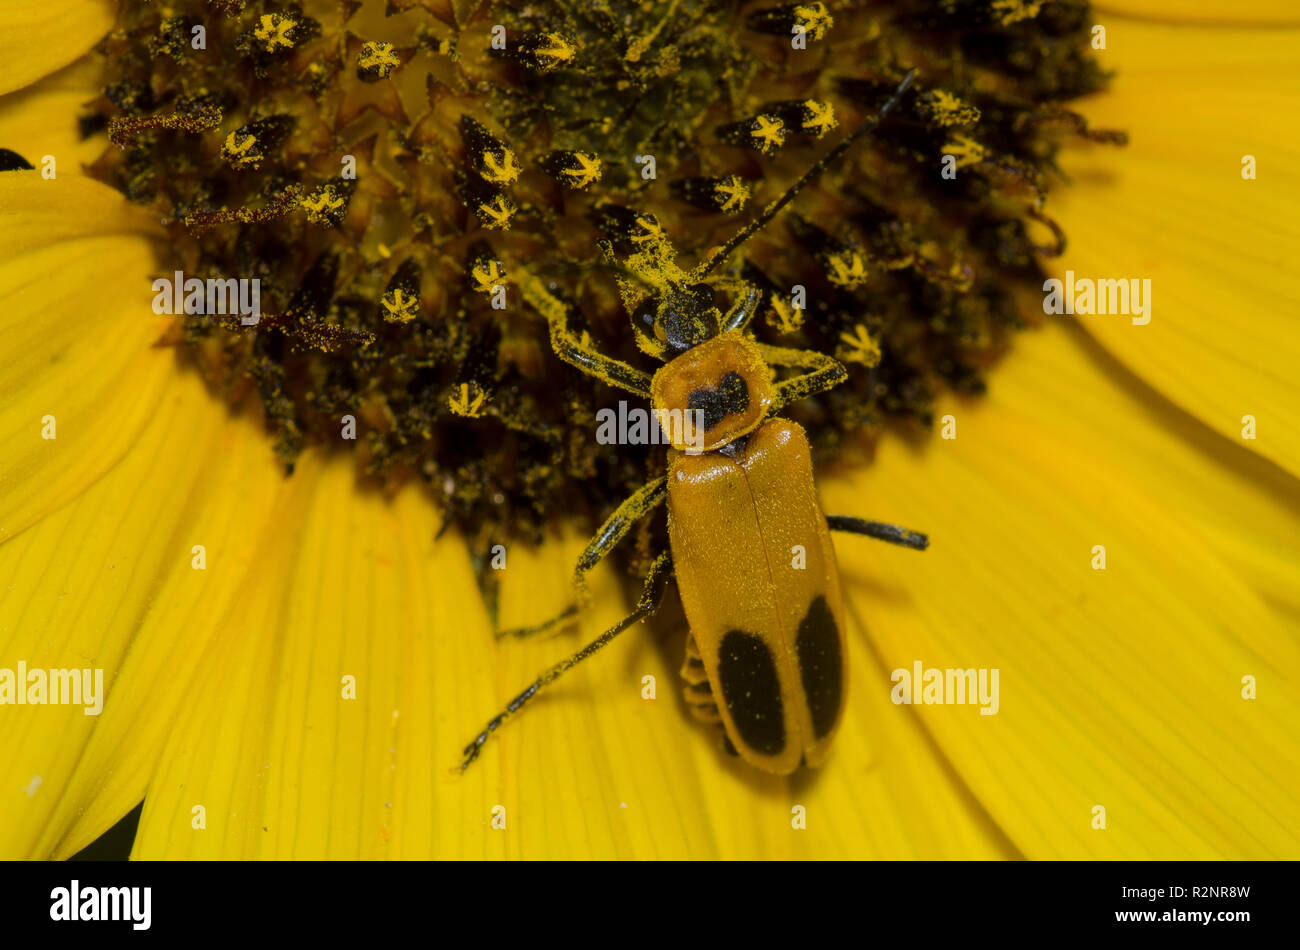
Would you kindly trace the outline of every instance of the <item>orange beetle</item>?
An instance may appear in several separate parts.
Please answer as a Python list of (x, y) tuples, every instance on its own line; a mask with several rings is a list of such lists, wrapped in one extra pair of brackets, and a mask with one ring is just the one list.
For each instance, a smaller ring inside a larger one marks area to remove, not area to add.
[[(677, 267), (674, 250), (652, 216), (630, 213), (625, 232), (635, 250), (622, 264), (636, 278), (624, 287), (641, 348), (665, 362), (653, 376), (600, 353), (569, 332), (566, 307), (532, 276), (521, 279), (523, 297), (546, 318), (556, 354), (583, 371), (648, 399), (660, 419), (690, 419), (695, 425), (665, 426), (671, 442), (667, 474), (641, 487), (606, 520), (580, 556), (574, 577), (580, 605), (588, 600), (584, 577), (642, 517), (667, 500), (669, 548), (653, 561), (634, 612), (578, 652), (543, 672), (465, 747), (462, 770), (475, 759), (492, 732), (548, 684), (657, 609), (669, 577), (675, 577), (690, 628), (683, 670), (688, 701), (697, 718), (723, 726), (727, 748), (761, 770), (781, 774), (823, 763), (841, 719), (847, 687), (842, 599), (830, 529), (858, 533), (921, 550), (929, 544), (926, 536), (889, 524), (823, 514), (817, 499), (808, 441), (800, 425), (775, 415), (789, 403), (843, 383), (848, 373), (837, 360), (820, 352), (767, 346), (745, 335), (762, 295), (757, 287), (736, 279), (708, 277), (712, 270), (769, 221), (804, 186), (878, 123), (908, 88), (915, 72), (908, 74), (885, 105), (692, 273)], [(578, 612), (577, 604), (546, 623), (514, 632), (523, 635), (547, 629)], [(731, 293), (736, 303), (725, 315), (712, 303), (718, 290)], [(799, 370), (799, 375), (776, 382), (773, 368)], [(633, 283), (651, 289), (639, 301)]]

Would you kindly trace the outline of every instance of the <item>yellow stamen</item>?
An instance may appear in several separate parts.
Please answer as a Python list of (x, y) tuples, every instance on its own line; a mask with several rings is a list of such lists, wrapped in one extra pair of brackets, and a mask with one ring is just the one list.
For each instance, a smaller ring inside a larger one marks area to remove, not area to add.
[(840, 358), (846, 362), (858, 363), (868, 368), (875, 367), (880, 362), (881, 352), (878, 342), (872, 337), (863, 324), (859, 323), (854, 326), (853, 330), (841, 333), (840, 340), (845, 345), (840, 354)]
[(260, 25), (254, 31), (254, 37), (265, 44), (265, 52), (275, 52), (278, 47), (292, 48), (295, 42), (287, 36), (288, 32), (298, 25), (297, 21), (289, 17), (274, 13), (260, 15)]
[(344, 199), (338, 196), (332, 184), (324, 184), (310, 195), (303, 196), (299, 199), (299, 203), (307, 213), (308, 220), (318, 224), (322, 223), (329, 224), (333, 222), (327, 213), (336, 210), (344, 205)]
[(224, 142), (221, 153), (223, 158), (236, 168), (247, 168), (256, 169), (264, 156), (260, 150), (255, 148), (257, 140), (255, 135), (248, 133), (242, 141), (237, 139), (237, 132), (232, 131)]
[(858, 252), (851, 249), (847, 249), (828, 257), (827, 261), (828, 273), (828, 278), (832, 284), (847, 289), (852, 289), (864, 283), (868, 279), (864, 260)]
[(957, 125), (967, 126), (978, 122), (980, 118), (979, 110), (958, 97), (944, 90), (935, 89), (922, 98), (935, 124), (941, 127), (947, 127)]
[(835, 22), (824, 4), (820, 2), (814, 3), (801, 5), (795, 7), (795, 14), (806, 35), (812, 39), (821, 40)]
[(475, 383), (463, 383), (458, 386), (453, 394), (447, 401), (448, 408), (454, 413), (463, 417), (476, 418), (483, 414), (488, 394)]
[(730, 175), (716, 184), (714, 189), (715, 197), (720, 203), (720, 211), (727, 213), (735, 213), (740, 211), (748, 200), (751, 194), (750, 190), (738, 176)]
[(390, 294), (386, 294), (380, 299), (385, 311), (384, 317), (386, 321), (405, 323), (410, 322), (418, 315), (420, 303), (418, 296), (404, 294), (401, 288), (395, 288)]
[(548, 69), (570, 60), (575, 56), (576, 51), (573, 45), (557, 33), (546, 33), (543, 38), (552, 45), (537, 49), (534, 55), (551, 60)]
[(515, 181), (522, 170), (517, 163), (513, 153), (510, 149), (506, 148), (501, 151), (500, 157), (492, 151), (483, 151), (482, 160), (485, 169), (482, 174), (487, 181), (500, 184), (507, 184)]
[(1013, 24), (1019, 21), (1036, 17), (1047, 0), (993, 0), (992, 11), (1000, 24), (1005, 26)]
[(805, 132), (813, 133), (819, 138), (838, 124), (831, 104), (809, 99), (804, 102), (804, 106), (807, 111), (807, 116), (803, 122), (802, 127)]
[(571, 186), (576, 189), (582, 189), (602, 178), (602, 165), (598, 158), (583, 152), (574, 152), (573, 155), (579, 164), (579, 168), (562, 170), (562, 174), (572, 179)]
[(791, 302), (783, 297), (773, 295), (771, 302), (771, 308), (776, 317), (775, 323), (769, 318), (768, 323), (781, 334), (791, 333), (797, 330), (803, 325), (804, 319), (803, 311), (792, 306)]
[(953, 155), (956, 159), (955, 168), (961, 168), (979, 164), (985, 159), (985, 151), (983, 146), (966, 136), (957, 134), (952, 142), (945, 143), (943, 147), (944, 153)]
[(644, 216), (638, 216), (635, 223), (647, 233), (630, 237), (632, 241), (639, 244), (651, 242), (659, 242), (667, 240), (661, 225), (654, 219)]
[(364, 44), (359, 51), (358, 66), (364, 71), (377, 73), (380, 78), (387, 78), (390, 73), (401, 65), (400, 61), (391, 43), (370, 41)]
[(782, 145), (786, 135), (784, 124), (779, 117), (764, 114), (756, 117), (750, 134), (760, 152), (765, 154)]
[(503, 285), (506, 275), (497, 260), (490, 260), (483, 264), (476, 264), (471, 271), (471, 278), (477, 291), (486, 294), (491, 294), (494, 287)]
[(510, 201), (503, 196), (497, 196), (491, 204), (479, 204), (478, 211), (480, 218), (489, 229), (508, 229), (510, 221), (517, 209)]

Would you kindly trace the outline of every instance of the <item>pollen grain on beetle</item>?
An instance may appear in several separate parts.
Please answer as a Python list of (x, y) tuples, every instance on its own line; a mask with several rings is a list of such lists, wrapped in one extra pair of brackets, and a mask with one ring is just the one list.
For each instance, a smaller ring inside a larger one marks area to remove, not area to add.
[(569, 333), (634, 366), (648, 366), (629, 321), (673, 269), (694, 267), (879, 108), (911, 68), (918, 76), (889, 118), (718, 269), (719, 305), (744, 280), (764, 295), (751, 331), (765, 344), (819, 350), (849, 363), (849, 382), (796, 408), (820, 457), (833, 456), (846, 432), (896, 419), (929, 426), (931, 399), (940, 386), (978, 393), (982, 371), (1019, 323), (1016, 293), (1042, 286), (1041, 258), (1062, 246), (1045, 199), (1055, 151), (1071, 136), (1122, 143), (1122, 133), (1090, 130), (1066, 103), (1102, 87), (1106, 77), (1090, 53), (1088, 4), (900, 0), (873, 4), (611, 3), (546, 0), (529, 4), (415, 1), (279, 3), (176, 0), (168, 4), (122, 4), (117, 27), (100, 45), (107, 83), (82, 125), (107, 122), (112, 143), (91, 170), (165, 221), (169, 238), (161, 270), (258, 280), (264, 317), (252, 326), (193, 313), (182, 316), (188, 356), (229, 400), (259, 393), (280, 456), (288, 468), (307, 445), (337, 439), (340, 416), (360, 419), (359, 461), (372, 476), (423, 478), (451, 520), (475, 538), (539, 530), (582, 500), (604, 513), (665, 467), (663, 447), (634, 443), (593, 449), (598, 411), (620, 397), (553, 354), (545, 308), (563, 307)]

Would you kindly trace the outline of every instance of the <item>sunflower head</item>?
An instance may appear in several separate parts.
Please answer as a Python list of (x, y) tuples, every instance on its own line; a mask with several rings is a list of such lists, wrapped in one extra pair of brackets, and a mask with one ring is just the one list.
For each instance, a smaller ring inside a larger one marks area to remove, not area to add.
[[(852, 10), (820, 3), (724, 5), (695, 0), (633, 5), (618, 15), (599, 3), (481, 4), (474, 13), (435, 3), (376, 4), (220, 3), (181, 0), (168, 6), (124, 4), (117, 29), (100, 45), (109, 78), (87, 121), (107, 122), (112, 143), (93, 171), (157, 214), (168, 228), (168, 267), (196, 277), (258, 279), (264, 317), (253, 326), (211, 314), (186, 315), (184, 339), (211, 382), (236, 401), (257, 390), (286, 467), (311, 443), (337, 440), (345, 416), (363, 420), (356, 445), (364, 469), (383, 478), (422, 477), (452, 519), (474, 536), (534, 535), (581, 497), (604, 510), (663, 468), (663, 454), (631, 445), (609, 453), (594, 447), (595, 413), (613, 394), (556, 359), (531, 286), (559, 302), (569, 331), (627, 362), (684, 349), (716, 334), (723, 314), (758, 293), (754, 336), (767, 343), (820, 350), (851, 364), (849, 384), (798, 409), (820, 458), (835, 454), (844, 434), (891, 418), (929, 425), (931, 399), (940, 386), (978, 393), (981, 368), (1019, 323), (1012, 291), (1040, 279), (1039, 258), (1061, 248), (1045, 210), (1046, 176), (1062, 135), (1093, 134), (1063, 103), (1102, 86), (1103, 75), (1089, 55), (1086, 3), (900, 2)], [(708, 282), (687, 274), (826, 155), (827, 142), (875, 114), (909, 68), (919, 73), (892, 116), (718, 267)]]

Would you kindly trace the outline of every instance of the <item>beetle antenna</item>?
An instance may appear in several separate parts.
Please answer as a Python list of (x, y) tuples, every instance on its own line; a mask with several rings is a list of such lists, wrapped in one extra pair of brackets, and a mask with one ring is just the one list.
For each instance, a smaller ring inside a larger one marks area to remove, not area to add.
[(690, 279), (697, 281), (706, 276), (727, 258), (739, 246), (773, 219), (805, 185), (814, 180), (859, 140), (874, 129), (899, 101), (910, 85), (917, 71), (915, 67), (907, 73), (890, 98), (878, 112), (839, 143), (820, 160), (810, 168), (776, 200), (767, 206), (760, 215), (731, 237), (719, 252), (711, 256), (697, 268)]

